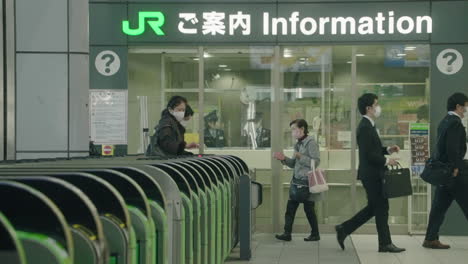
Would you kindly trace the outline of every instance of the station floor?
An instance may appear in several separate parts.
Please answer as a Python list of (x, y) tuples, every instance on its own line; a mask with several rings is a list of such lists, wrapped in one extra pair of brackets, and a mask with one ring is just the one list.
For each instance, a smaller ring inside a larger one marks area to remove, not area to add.
[(256, 234), (253, 238), (253, 258), (249, 261), (239, 261), (239, 248), (234, 249), (230, 257), (224, 264), (329, 264), (333, 263), (354, 264), (456, 264), (468, 263), (468, 237), (441, 237), (441, 241), (446, 244), (450, 244), (452, 248), (448, 250), (431, 250), (421, 247), (424, 236), (391, 236), (395, 245), (406, 248), (406, 252), (397, 254), (381, 253), (377, 252), (377, 235), (353, 235), (347, 238), (345, 246), (347, 250), (343, 251), (338, 246), (335, 235), (321, 235), (321, 242), (304, 242), (303, 239), (307, 234), (294, 234), (292, 242), (283, 242), (276, 240), (272, 234)]

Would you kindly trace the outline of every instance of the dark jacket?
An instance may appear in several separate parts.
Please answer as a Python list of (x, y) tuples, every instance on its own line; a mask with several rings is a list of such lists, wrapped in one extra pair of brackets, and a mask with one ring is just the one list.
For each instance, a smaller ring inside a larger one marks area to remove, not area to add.
[(215, 136), (212, 135), (209, 128), (206, 128), (204, 132), (204, 142), (207, 147), (210, 147), (221, 148), (225, 146), (225, 140), (224, 131), (220, 129), (215, 129)]
[(185, 151), (186, 142), (184, 140), (185, 128), (176, 120), (174, 116), (167, 111), (162, 113), (162, 117), (158, 124), (155, 128), (155, 132), (151, 139), (145, 155), (148, 156), (157, 156), (165, 158), (172, 158), (177, 156), (186, 155), (191, 155), (192, 153)]
[(257, 147), (262, 148), (267, 148), (271, 147), (271, 131), (272, 130), (261, 127), (261, 131), (257, 132), (257, 136), (256, 140), (257, 144)]
[(448, 114), (439, 124), (438, 129), (438, 135), (439, 139), (437, 143), (437, 149), (436, 158), (443, 162), (447, 162), (451, 164), (455, 168), (462, 170), (464, 168), (464, 164), (463, 160), (467, 150), (466, 144), (467, 138), (466, 132), (461, 120), (458, 116)]
[(367, 118), (363, 117), (358, 127), (357, 132), (357, 142), (359, 149), (359, 159), (358, 178), (360, 180), (372, 177), (382, 177), (386, 169), (385, 165), (386, 163), (386, 159), (385, 155), (389, 154), (387, 148), (383, 147), (379, 136), (377, 132), (375, 127), (373, 127), (371, 122)]

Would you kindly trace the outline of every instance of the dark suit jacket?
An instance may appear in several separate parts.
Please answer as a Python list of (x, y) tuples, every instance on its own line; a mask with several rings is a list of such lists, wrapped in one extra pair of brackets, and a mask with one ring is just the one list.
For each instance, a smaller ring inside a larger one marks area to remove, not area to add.
[(215, 137), (212, 136), (209, 129), (207, 127), (204, 131), (204, 142), (207, 147), (212, 147), (221, 148), (225, 147), (225, 144), (226, 140), (224, 135), (224, 131), (220, 129), (216, 129)]
[(463, 160), (467, 150), (466, 145), (466, 132), (461, 120), (458, 116), (452, 115), (447, 115), (440, 123), (438, 127), (438, 133), (439, 139), (437, 144), (437, 148), (438, 154), (437, 158), (442, 161), (452, 164), (454, 168), (457, 168), (461, 170), (464, 169), (464, 164)]
[(257, 143), (257, 147), (262, 148), (267, 148), (271, 147), (271, 131), (270, 129), (262, 128), (260, 133), (257, 134), (257, 138), (256, 139)]
[(362, 180), (365, 179), (369, 179), (373, 177), (382, 177), (386, 169), (385, 165), (386, 163), (386, 159), (385, 155), (388, 154), (387, 148), (383, 147), (380, 139), (375, 127), (373, 127), (371, 122), (367, 118), (363, 117), (358, 127), (357, 132), (357, 142), (359, 149), (359, 158), (358, 179)]

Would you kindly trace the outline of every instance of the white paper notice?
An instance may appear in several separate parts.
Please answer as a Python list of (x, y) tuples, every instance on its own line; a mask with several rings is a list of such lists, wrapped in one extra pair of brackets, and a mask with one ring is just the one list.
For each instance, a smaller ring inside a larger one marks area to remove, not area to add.
[(91, 140), (96, 144), (110, 145), (123, 144), (127, 144), (127, 119), (128, 97), (128, 92), (125, 90), (90, 90), (90, 130)]

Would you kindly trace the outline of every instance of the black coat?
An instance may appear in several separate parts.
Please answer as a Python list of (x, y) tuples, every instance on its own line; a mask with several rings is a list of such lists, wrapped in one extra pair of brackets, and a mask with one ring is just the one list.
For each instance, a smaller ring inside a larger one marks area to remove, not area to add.
[(162, 117), (158, 124), (155, 128), (155, 133), (151, 138), (150, 143), (146, 152), (146, 156), (158, 156), (168, 158), (184, 155), (188, 155), (193, 154), (185, 151), (186, 143), (184, 140), (185, 128), (176, 120), (174, 116), (167, 111), (162, 113)]
[(384, 173), (386, 169), (385, 165), (386, 163), (386, 159), (385, 155), (389, 154), (386, 147), (383, 147), (379, 136), (376, 129), (368, 119), (364, 117), (361, 121), (358, 127), (357, 132), (357, 142), (359, 149), (359, 158), (358, 179), (368, 179), (374, 177), (378, 177), (382, 178)]
[(437, 149), (436, 158), (443, 162), (447, 162), (451, 164), (454, 168), (463, 169), (464, 165), (463, 159), (466, 154), (467, 149), (466, 145), (467, 139), (466, 131), (459, 117), (454, 115), (448, 115), (439, 123), (438, 130), (438, 135), (439, 139), (437, 143)]

